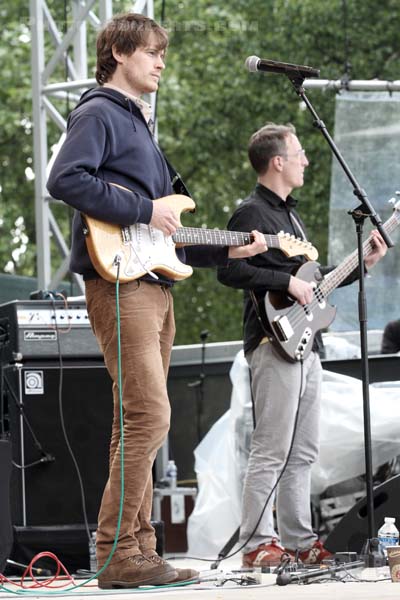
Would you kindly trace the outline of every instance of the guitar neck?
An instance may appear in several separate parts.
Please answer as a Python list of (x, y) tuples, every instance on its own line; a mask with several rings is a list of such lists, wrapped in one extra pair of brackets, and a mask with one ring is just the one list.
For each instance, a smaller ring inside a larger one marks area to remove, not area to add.
[[(171, 238), (177, 243), (189, 245), (202, 245), (225, 246), (241, 246), (251, 244), (254, 238), (251, 233), (225, 230), (199, 228), (183, 227), (179, 227)], [(277, 235), (263, 234), (268, 248), (280, 248), (280, 241)]]
[[(326, 297), (343, 282), (358, 265), (358, 251), (356, 250), (346, 257), (342, 263), (326, 276), (324, 280), (319, 287), (325, 297)], [(396, 210), (391, 217), (387, 220), (383, 226), (384, 230), (389, 234), (399, 225), (399, 220), (400, 220), (398, 211)], [(370, 254), (373, 249), (372, 240), (372, 236), (370, 236), (363, 244), (363, 256), (364, 258)]]

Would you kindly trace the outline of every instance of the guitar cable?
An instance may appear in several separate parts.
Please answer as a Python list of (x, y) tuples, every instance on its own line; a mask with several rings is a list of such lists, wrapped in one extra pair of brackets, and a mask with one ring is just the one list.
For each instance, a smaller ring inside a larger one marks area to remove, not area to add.
[[(299, 361), (301, 366), (300, 373), (300, 386), (298, 399), (298, 403), (295, 416), (292, 435), (288, 452), (285, 462), (277, 479), (266, 499), (264, 505), (253, 530), (242, 545), (232, 553), (222, 557), (219, 555), (216, 561), (214, 561), (212, 566), (216, 568), (222, 560), (233, 557), (245, 547), (253, 537), (256, 532), (266, 509), (286, 469), (292, 453), (297, 427), (302, 393), (303, 373), (303, 361), (302, 359)], [(257, 318), (263, 331), (270, 341), (271, 336), (267, 331), (264, 324), (255, 295), (253, 290), (250, 290), (249, 294), (251, 298)], [(254, 429), (256, 425), (255, 406), (251, 383), (251, 372), (249, 368), (250, 378), (250, 390), (252, 403), (253, 419)]]
[(56, 333), (59, 367), (58, 396), (58, 403), (60, 423), (63, 436), (68, 452), (72, 460), (78, 480), (81, 499), (83, 517), (86, 534), (90, 544), (90, 532), (87, 513), (86, 498), (82, 476), (77, 459), (71, 445), (67, 431), (64, 416), (63, 398), (64, 376), (64, 365), (63, 361), (60, 337), (60, 333), (70, 331), (72, 325), (67, 322), (67, 329), (61, 329), (57, 320), (56, 299), (58, 297), (64, 301), (64, 306), (66, 313), (68, 309), (67, 301), (63, 294), (49, 292), (50, 298), (52, 304), (54, 320), (54, 328)]
[[(221, 561), (232, 557), (238, 554), (249, 542), (253, 537), (260, 523), (266, 509), (286, 469), (292, 453), (297, 427), (302, 393), (303, 371), (303, 359), (299, 361), (301, 366), (300, 373), (300, 384), (298, 401), (290, 444), (286, 459), (281, 471), (278, 476), (276, 481), (266, 499), (263, 507), (256, 523), (251, 533), (238, 549), (231, 553), (223, 557), (222, 553), (227, 545), (231, 543), (235, 536), (239, 537), (240, 533), (240, 528), (235, 532), (218, 556), (216, 560), (212, 559), (205, 559), (197, 557), (186, 557), (193, 559), (203, 560), (207, 562), (212, 562), (211, 568), (217, 568)], [(270, 340), (270, 335), (267, 331), (263, 322), (255, 296), (254, 291), (251, 289), (250, 294), (255, 310), (257, 318), (259, 320), (262, 330)], [(250, 378), (250, 390), (252, 403), (253, 419), (254, 429), (256, 425), (255, 407), (251, 384), (251, 372), (249, 368)]]

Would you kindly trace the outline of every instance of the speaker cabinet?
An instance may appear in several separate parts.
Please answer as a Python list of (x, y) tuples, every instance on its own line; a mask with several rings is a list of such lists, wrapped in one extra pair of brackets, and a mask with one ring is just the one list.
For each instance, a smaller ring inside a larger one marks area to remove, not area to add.
[[(366, 497), (358, 501), (342, 519), (335, 528), (328, 536), (324, 544), (331, 552), (349, 551), (360, 552), (364, 544), (368, 538), (368, 525), (367, 502)], [(374, 490), (374, 515), (376, 530), (383, 524), (385, 516), (396, 517), (397, 524), (400, 523), (400, 506), (399, 502), (400, 492), (400, 475), (397, 475), (377, 486)]]
[(11, 443), (6, 439), (0, 439), (0, 527), (0, 573), (4, 572), (6, 562), (9, 557), (12, 545), (13, 536), (12, 532), (10, 508), (10, 493), (11, 461)]
[(80, 524), (84, 522), (80, 483), (75, 464), (68, 449), (70, 445), (79, 468), (86, 504), (88, 522), (95, 525), (102, 494), (108, 473), (109, 444), (112, 419), (112, 387), (111, 380), (102, 362), (64, 362), (62, 369), (57, 361), (33, 362), (7, 366), (4, 370), (4, 388), (7, 399), (9, 423), (14, 464), (11, 483), (12, 521), (14, 525), (25, 527)]

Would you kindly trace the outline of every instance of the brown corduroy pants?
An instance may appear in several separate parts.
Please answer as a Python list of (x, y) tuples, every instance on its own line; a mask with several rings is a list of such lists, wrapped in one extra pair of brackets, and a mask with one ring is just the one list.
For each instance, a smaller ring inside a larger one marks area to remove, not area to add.
[[(134, 281), (120, 285), (121, 344), (124, 451), (124, 500), (122, 518), (117, 547), (112, 563), (156, 547), (155, 531), (151, 524), (152, 494), (152, 467), (157, 451), (162, 445), (167, 435), (170, 421), (170, 408), (166, 382), (175, 330), (172, 293), (167, 287), (141, 281)], [(102, 279), (85, 281), (88, 313), (92, 327), (104, 356), (105, 365), (113, 381), (114, 413), (110, 449), (109, 476), (103, 495), (98, 519), (97, 542), (97, 558), (100, 567), (105, 563), (114, 542), (120, 505), (121, 476), (121, 441), (118, 381), (118, 357), (115, 285)]]

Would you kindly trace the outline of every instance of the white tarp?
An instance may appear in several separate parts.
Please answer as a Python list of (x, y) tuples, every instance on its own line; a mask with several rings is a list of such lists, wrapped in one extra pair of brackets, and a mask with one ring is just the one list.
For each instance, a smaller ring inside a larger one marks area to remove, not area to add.
[[(335, 122), (334, 139), (341, 153), (359, 184), (365, 191), (372, 206), (384, 223), (390, 216), (393, 208), (388, 202), (400, 188), (400, 163), (395, 157), (399, 156), (400, 140), (400, 93), (343, 91), (335, 96)], [(329, 257), (328, 264), (338, 264), (357, 247), (356, 226), (348, 211), (357, 207), (360, 203), (353, 192), (353, 186), (345, 175), (338, 161), (334, 157), (332, 161), (329, 213)], [(385, 257), (371, 272), (371, 277), (367, 277), (365, 283), (368, 306), (368, 317), (369, 327), (382, 330), (388, 321), (398, 318), (398, 301), (400, 290), (400, 267), (398, 247), (390, 249)], [(345, 331), (356, 329), (358, 324), (358, 298), (354, 288), (359, 285), (355, 283), (336, 291), (330, 296), (330, 302), (338, 306), (337, 316), (331, 326), (333, 331)], [(370, 220), (366, 219), (364, 227), (364, 240), (373, 226)], [(393, 242), (398, 246), (400, 232), (399, 228), (391, 234)]]
[[(241, 350), (237, 355), (230, 372), (233, 388), (230, 409), (217, 422), (195, 450), (195, 465), (199, 486), (195, 507), (189, 519), (187, 533), (190, 556), (215, 557), (240, 524), (241, 492), (252, 428), (252, 414), (247, 363)], [(314, 466), (312, 477), (312, 494), (320, 494), (327, 487), (365, 473), (363, 402), (361, 381), (350, 377), (323, 371), (321, 426), (321, 442), (319, 463)], [(400, 454), (400, 381), (370, 385), (370, 394), (373, 468), (375, 468)]]

